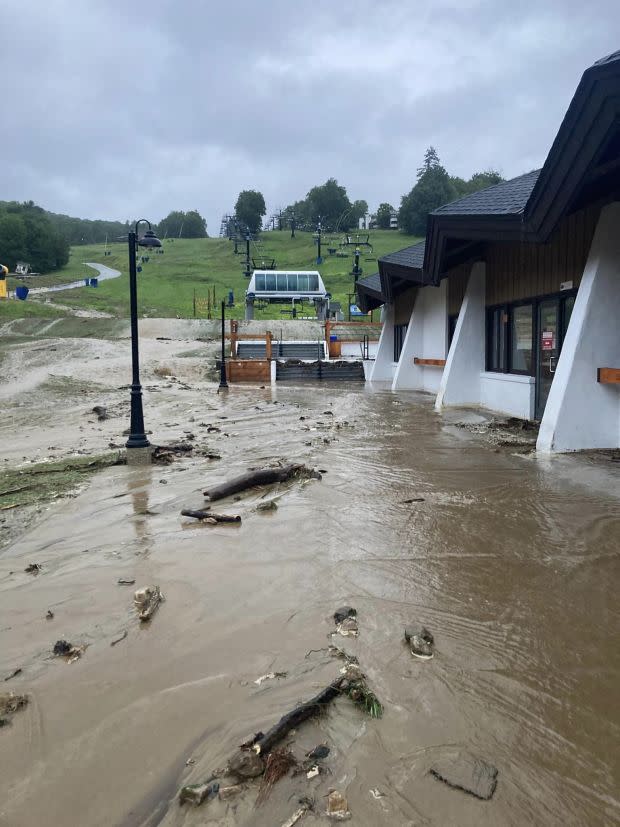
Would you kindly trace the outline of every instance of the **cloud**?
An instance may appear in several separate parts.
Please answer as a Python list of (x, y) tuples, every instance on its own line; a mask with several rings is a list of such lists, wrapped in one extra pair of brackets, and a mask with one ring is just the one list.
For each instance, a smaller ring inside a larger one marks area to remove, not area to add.
[(260, 188), (272, 209), (304, 196), (310, 187), (333, 176), (347, 186), (351, 198), (365, 198), (372, 207), (385, 200), (398, 204), (401, 195), (410, 189), (426, 146), (435, 145), (448, 171), (464, 176), (492, 166), (511, 177), (542, 164), (583, 70), (599, 57), (618, 48), (613, 36), (620, 28), (620, 7), (611, 0), (595, 0), (588, 6), (569, 0), (507, 4), (489, 0), (421, 0), (411, 3), (360, 0), (258, 3), (241, 0), (219, 5), (212, 0), (157, 0), (135, 7), (120, 0), (3, 0), (0, 11), (3, 44), (0, 52), (2, 199), (32, 199), (51, 210), (93, 218), (163, 217), (170, 209), (200, 209), (216, 233), (222, 213), (232, 208), (241, 188)]

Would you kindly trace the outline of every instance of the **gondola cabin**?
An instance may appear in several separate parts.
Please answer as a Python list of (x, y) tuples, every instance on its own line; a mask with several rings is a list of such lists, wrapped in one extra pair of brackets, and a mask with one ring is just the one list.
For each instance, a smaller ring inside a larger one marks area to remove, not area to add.
[(318, 271), (296, 271), (254, 270), (246, 294), (248, 298), (273, 303), (287, 303), (303, 301), (325, 300), (328, 296), (323, 281)]

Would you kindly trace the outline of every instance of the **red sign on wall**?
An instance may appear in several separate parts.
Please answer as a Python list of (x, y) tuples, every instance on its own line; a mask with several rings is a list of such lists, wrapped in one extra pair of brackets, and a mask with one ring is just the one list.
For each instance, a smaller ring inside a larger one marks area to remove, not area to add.
[(554, 340), (554, 333), (551, 331), (543, 331), (541, 339), (543, 351), (553, 350), (555, 345)]

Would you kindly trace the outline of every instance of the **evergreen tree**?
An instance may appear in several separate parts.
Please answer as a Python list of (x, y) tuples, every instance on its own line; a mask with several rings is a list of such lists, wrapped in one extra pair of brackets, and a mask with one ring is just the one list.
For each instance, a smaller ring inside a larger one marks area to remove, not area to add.
[(376, 215), (377, 225), (379, 229), (390, 229), (391, 216), (394, 209), (389, 203), (384, 202), (379, 205)]

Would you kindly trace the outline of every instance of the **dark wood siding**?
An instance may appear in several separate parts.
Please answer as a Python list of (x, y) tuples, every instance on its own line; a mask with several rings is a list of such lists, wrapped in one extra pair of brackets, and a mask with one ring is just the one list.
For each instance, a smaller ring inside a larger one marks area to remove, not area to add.
[(563, 218), (547, 244), (515, 243), (502, 243), (488, 244), (486, 252), (486, 305), (491, 306), (559, 292), (561, 282), (572, 281), (574, 288), (578, 288), (586, 262), (601, 207), (597, 204)]
[(407, 290), (397, 297), (394, 302), (395, 324), (404, 324), (409, 322), (413, 308), (417, 292), (417, 288), (414, 287)]
[(459, 313), (465, 293), (472, 267), (472, 262), (467, 262), (450, 270), (447, 275), (448, 281), (448, 315), (455, 315)]

